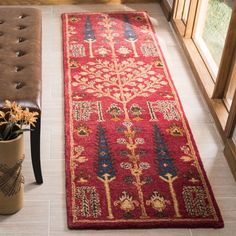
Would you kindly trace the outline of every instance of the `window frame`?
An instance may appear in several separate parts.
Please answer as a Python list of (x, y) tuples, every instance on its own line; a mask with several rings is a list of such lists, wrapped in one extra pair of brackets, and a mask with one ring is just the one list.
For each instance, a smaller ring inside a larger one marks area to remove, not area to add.
[(201, 0), (192, 0), (186, 25), (181, 22), (181, 16), (180, 7), (177, 5), (183, 0), (176, 0), (174, 4), (171, 21), (174, 30), (178, 37), (186, 55), (201, 91), (207, 103), (223, 141), (225, 145), (225, 149), (224, 152), (236, 180), (236, 148), (232, 138), (236, 123), (236, 92), (235, 90), (232, 103), (229, 108), (225, 103), (225, 95), (231, 80), (236, 80), (236, 38), (236, 0), (234, 3), (231, 17), (220, 64), (216, 79), (214, 79), (212, 73), (210, 72), (205, 60), (198, 48), (193, 38), (194, 31), (196, 26), (196, 21), (199, 13), (200, 5), (199, 6)]

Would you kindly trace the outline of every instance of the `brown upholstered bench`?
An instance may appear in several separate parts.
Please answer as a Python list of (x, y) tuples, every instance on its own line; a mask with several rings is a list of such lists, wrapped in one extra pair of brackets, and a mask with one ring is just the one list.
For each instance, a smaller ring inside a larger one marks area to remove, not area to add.
[(40, 155), (40, 134), (41, 112), (41, 25), (42, 23), (40, 10), (32, 8), (22, 8), (0, 7), (0, 109), (1, 109), (5, 100), (16, 101), (23, 107), (27, 107), (32, 111), (37, 111), (39, 115), (36, 126), (30, 134), (31, 138), (31, 156), (34, 173), (36, 181), (40, 185), (43, 181), (41, 172)]

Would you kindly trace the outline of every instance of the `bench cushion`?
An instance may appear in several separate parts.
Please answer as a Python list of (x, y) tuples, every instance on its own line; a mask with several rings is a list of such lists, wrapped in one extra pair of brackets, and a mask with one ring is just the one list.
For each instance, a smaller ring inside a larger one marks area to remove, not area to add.
[(23, 106), (27, 106), (32, 110), (40, 111), (41, 103), (41, 11), (33, 8), (24, 8), (0, 7), (0, 107), (6, 99), (13, 101), (16, 101)]

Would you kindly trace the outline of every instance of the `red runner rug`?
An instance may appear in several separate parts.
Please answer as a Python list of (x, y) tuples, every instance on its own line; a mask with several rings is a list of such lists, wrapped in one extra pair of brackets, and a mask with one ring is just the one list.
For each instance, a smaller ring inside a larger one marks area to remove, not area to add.
[(117, 12), (108, 14), (102, 13), (74, 13), (62, 15), (63, 25), (65, 100), (66, 163), (66, 185), (68, 224), (69, 228), (132, 228), (171, 227), (223, 227), (223, 222), (204, 170), (190, 129), (161, 51), (148, 15), (144, 12)]

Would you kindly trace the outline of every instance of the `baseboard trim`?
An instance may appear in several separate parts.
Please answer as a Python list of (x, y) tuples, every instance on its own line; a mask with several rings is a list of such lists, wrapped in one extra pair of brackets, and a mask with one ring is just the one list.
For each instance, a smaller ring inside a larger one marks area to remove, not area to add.
[(99, 4), (104, 3), (102, 4), (111, 3), (117, 3), (115, 4), (122, 3), (151, 3), (155, 2), (157, 3), (160, 1), (158, 0), (1, 0), (0, 3), (0, 5), (51, 5), (70, 4)]
[(225, 143), (224, 153), (230, 168), (236, 182), (236, 148), (234, 143), (231, 139), (227, 139)]

